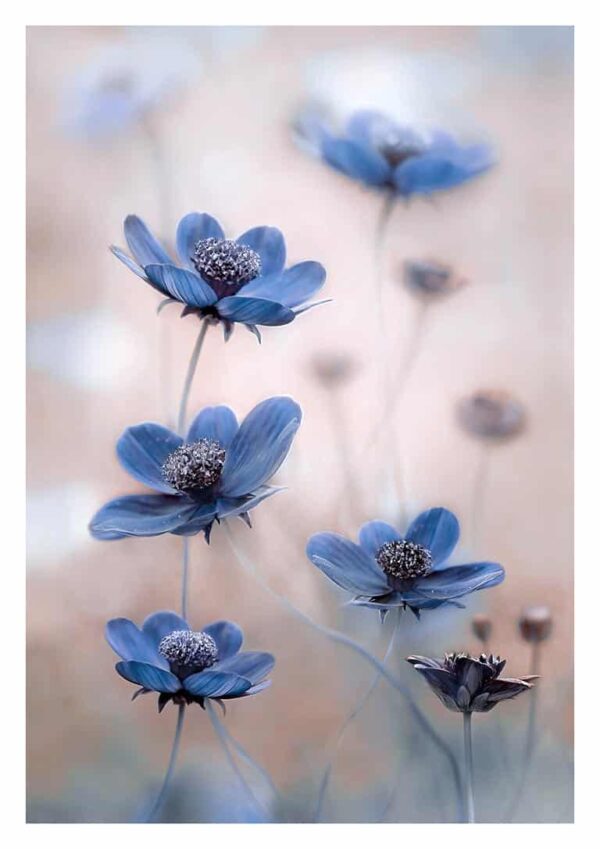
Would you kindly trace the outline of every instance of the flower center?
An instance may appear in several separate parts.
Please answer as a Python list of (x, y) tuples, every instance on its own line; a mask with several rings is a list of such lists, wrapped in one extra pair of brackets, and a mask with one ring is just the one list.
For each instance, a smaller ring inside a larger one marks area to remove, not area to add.
[(378, 563), (386, 574), (392, 578), (400, 580), (408, 580), (424, 576), (432, 570), (432, 556), (429, 550), (418, 544), (403, 540), (396, 540), (384, 544), (378, 551), (376, 557)]
[(261, 260), (259, 254), (248, 246), (229, 240), (220, 240), (213, 237), (196, 242), (192, 262), (200, 274), (210, 283), (234, 285), (245, 284), (258, 276), (261, 272)]
[(197, 442), (184, 444), (168, 455), (162, 467), (162, 473), (166, 482), (179, 492), (188, 492), (199, 489), (205, 489), (213, 485), (219, 480), (225, 460), (226, 452), (218, 441), (204, 438)]
[(203, 670), (213, 665), (218, 661), (218, 649), (214, 640), (208, 633), (177, 630), (162, 638), (158, 647), (159, 653), (168, 660), (174, 673), (182, 675), (189, 675)]

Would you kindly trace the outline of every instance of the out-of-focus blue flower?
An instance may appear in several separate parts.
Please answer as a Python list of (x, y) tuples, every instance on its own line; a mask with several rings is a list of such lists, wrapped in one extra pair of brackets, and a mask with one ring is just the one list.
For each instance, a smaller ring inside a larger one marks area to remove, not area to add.
[(326, 123), (314, 113), (308, 113), (296, 122), (296, 131), (304, 147), (308, 147), (336, 170), (371, 187), (385, 189), (405, 197), (420, 194), (426, 195), (455, 187), (487, 171), (494, 163), (491, 148), (486, 144), (461, 145), (448, 133), (437, 130), (422, 134), (407, 126), (402, 126), (380, 112), (365, 110), (355, 112), (348, 120), (344, 132), (339, 135), (332, 133)]
[(454, 514), (443, 508), (433, 508), (418, 515), (403, 537), (393, 526), (381, 521), (370, 521), (360, 528), (358, 545), (336, 533), (320, 533), (311, 537), (306, 548), (309, 559), (332, 581), (355, 595), (352, 604), (373, 608), (383, 613), (393, 607), (409, 608), (418, 616), (420, 610), (436, 608), (446, 604), (460, 605), (456, 600), (474, 591), (495, 586), (504, 580), (504, 568), (498, 564), (487, 561), (460, 565), (447, 565), (459, 538), (459, 524)]
[(144, 423), (127, 429), (117, 443), (117, 455), (122, 465), (136, 480), (156, 490), (157, 494), (132, 495), (114, 499), (103, 506), (90, 522), (90, 533), (97, 539), (112, 540), (130, 536), (153, 536), (169, 533), (187, 536), (203, 531), (208, 542), (213, 522), (240, 515), (249, 525), (249, 511), (281, 489), (267, 484), (286, 458), (302, 417), (299, 405), (289, 397), (273, 397), (260, 403), (250, 412), (239, 426), (234, 412), (227, 406), (208, 407), (201, 411), (192, 423), (185, 439), (160, 424)]
[(68, 131), (92, 139), (107, 138), (121, 132), (134, 123), (143, 119), (149, 111), (157, 107), (169, 96), (190, 83), (199, 73), (202, 65), (198, 55), (183, 39), (140, 37), (132, 36), (122, 42), (102, 49), (70, 82), (63, 101), (63, 122)]
[(234, 323), (243, 323), (261, 339), (256, 325), (287, 325), (299, 314), (318, 304), (306, 303), (323, 285), (326, 274), (322, 264), (306, 260), (285, 270), (286, 248), (283, 234), (277, 228), (262, 226), (245, 231), (236, 241), (226, 239), (220, 223), (208, 214), (190, 213), (179, 221), (176, 237), (179, 260), (173, 260), (156, 240), (142, 220), (133, 214), (127, 217), (124, 224), (125, 237), (134, 259), (115, 246), (110, 249), (126, 266), (167, 298), (185, 304), (182, 315), (193, 314), (223, 324), (226, 340), (230, 336)]
[(159, 611), (146, 618), (140, 630), (131, 620), (123, 618), (109, 620), (104, 631), (110, 647), (123, 659), (116, 664), (116, 671), (125, 679), (139, 686), (133, 697), (151, 692), (159, 692), (159, 712), (170, 701), (179, 704), (197, 703), (203, 708), (205, 699), (223, 700), (253, 695), (267, 688), (271, 682), (267, 678), (275, 663), (274, 655), (264, 652), (240, 652), (244, 636), (238, 625), (227, 621), (214, 622), (198, 632), (193, 632), (187, 622), (172, 611)]

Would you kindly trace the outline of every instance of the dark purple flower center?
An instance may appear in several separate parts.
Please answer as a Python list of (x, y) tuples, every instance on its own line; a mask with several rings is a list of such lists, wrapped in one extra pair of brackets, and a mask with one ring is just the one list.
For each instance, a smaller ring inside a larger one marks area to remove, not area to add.
[(205, 280), (212, 284), (225, 284), (231, 286), (239, 286), (249, 282), (261, 274), (261, 259), (258, 253), (248, 246), (231, 240), (222, 240), (212, 237), (196, 242), (192, 261), (195, 267)]
[(208, 634), (204, 632), (195, 632), (183, 630), (177, 630), (162, 638), (158, 647), (159, 653), (168, 660), (174, 674), (187, 676), (203, 670), (215, 664), (218, 659), (218, 649), (214, 639)]
[(390, 578), (401, 581), (414, 579), (428, 574), (432, 568), (432, 556), (430, 551), (421, 545), (404, 540), (396, 540), (383, 544), (379, 549), (376, 556), (377, 562), (383, 570)]
[(411, 157), (419, 155), (422, 151), (414, 145), (406, 144), (400, 141), (384, 140), (378, 146), (379, 151), (383, 156), (391, 167), (395, 168)]
[(162, 472), (164, 480), (177, 491), (185, 493), (205, 489), (215, 484), (220, 479), (226, 456), (226, 452), (219, 442), (211, 439), (203, 438), (197, 442), (184, 444), (168, 455), (162, 467)]

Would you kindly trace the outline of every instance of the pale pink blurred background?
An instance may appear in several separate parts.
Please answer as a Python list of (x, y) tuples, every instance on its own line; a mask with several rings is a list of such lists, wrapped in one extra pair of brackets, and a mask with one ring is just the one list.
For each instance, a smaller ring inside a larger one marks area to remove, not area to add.
[[(400, 283), (403, 260), (430, 258), (450, 264), (470, 285), (427, 307), (423, 343), (396, 414), (397, 469), (405, 516), (435, 504), (455, 509), (463, 524), (464, 555), (500, 561), (508, 573), (502, 587), (469, 597), (467, 610), (425, 614), (421, 623), (408, 620), (396, 665), (424, 708), (458, 750), (460, 728), (401, 660), (406, 654), (478, 647), (468, 628), (473, 611), (488, 611), (494, 622), (493, 650), (509, 657), (508, 674), (527, 672), (528, 647), (519, 640), (515, 621), (526, 604), (549, 604), (555, 619), (554, 635), (545, 648), (540, 699), (542, 734), (523, 818), (553, 821), (571, 819), (572, 669), (572, 249), (573, 151), (571, 31), (567, 28), (257, 28), (250, 30), (34, 27), (28, 33), (28, 684), (28, 817), (34, 821), (126, 821), (165, 768), (174, 720), (172, 708), (159, 717), (151, 697), (129, 704), (130, 687), (113, 672), (114, 656), (103, 640), (104, 621), (117, 615), (139, 620), (154, 609), (178, 607), (181, 539), (169, 537), (102, 543), (90, 539), (86, 522), (106, 499), (137, 490), (114, 456), (114, 443), (125, 426), (147, 419), (163, 421), (179, 395), (197, 324), (170, 306), (156, 319), (157, 294), (110, 256), (108, 243), (123, 244), (122, 218), (136, 212), (170, 243), (179, 217), (194, 209), (218, 216), (231, 236), (263, 223), (284, 231), (290, 260), (317, 259), (329, 270), (324, 294), (334, 299), (286, 327), (265, 330), (262, 347), (241, 327), (226, 346), (219, 331), (210, 331), (192, 392), (191, 409), (227, 402), (242, 415), (267, 395), (290, 394), (302, 404), (305, 418), (290, 457), (277, 477), (289, 490), (255, 510), (253, 531), (236, 527), (237, 537), (275, 587), (320, 621), (336, 625), (380, 652), (382, 637), (375, 613), (339, 609), (343, 599), (307, 561), (302, 550), (309, 534), (330, 528), (354, 535), (362, 522), (381, 514), (381, 463), (369, 437), (381, 418), (378, 335), (373, 292), (373, 232), (381, 199), (296, 148), (290, 127), (299, 107), (316, 98), (339, 111), (374, 105), (400, 117), (486, 138), (497, 148), (499, 164), (491, 173), (430, 203), (418, 200), (396, 209), (387, 243), (385, 295), (391, 364), (400, 362), (420, 304)], [(217, 527), (211, 545), (192, 539), (192, 620), (197, 626), (222, 616), (242, 623), (250, 647), (276, 651), (278, 662), (270, 691), (231, 707), (227, 723), (292, 800), (286, 818), (307, 819), (335, 730), (372, 675), (367, 666), (292, 619), (239, 569)], [(399, 729), (401, 705), (383, 685), (339, 752), (326, 819), (365, 821), (400, 774), (399, 794), (390, 821), (452, 819), (451, 790), (441, 782), (439, 810), (423, 790), (437, 765), (435, 749), (413, 750)], [(191, 62), (184, 81), (152, 112), (151, 121), (163, 151), (170, 192), (161, 196), (148, 139), (138, 124), (103, 140), (84, 140), (68, 128), (69, 87), (83, 67), (112, 45), (131, 45), (131, 39), (185, 54)], [(456, 400), (480, 387), (507, 389), (527, 407), (527, 432), (508, 444), (492, 449), (485, 499), (476, 511), (472, 494), (482, 447), (455, 425)], [(497, 797), (508, 797), (509, 771), (496, 770), (499, 749), (518, 757), (528, 706), (516, 700), (475, 724), (482, 741), (478, 790), (484, 819), (498, 820)], [(233, 781), (199, 709), (188, 718), (181, 761), (182, 787), (210, 774), (224, 791), (201, 813), (185, 795), (173, 819), (235, 819), (232, 806), (219, 807)], [(310, 360), (319, 350), (350, 353), (358, 372), (334, 395), (316, 382)], [(167, 326), (171, 350), (171, 399), (161, 389), (159, 321)], [(349, 468), (359, 496), (344, 498)]]

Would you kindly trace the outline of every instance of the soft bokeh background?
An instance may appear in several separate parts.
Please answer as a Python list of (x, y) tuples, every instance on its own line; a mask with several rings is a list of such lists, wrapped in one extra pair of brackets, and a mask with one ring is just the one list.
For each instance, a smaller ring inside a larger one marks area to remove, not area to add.
[[(115, 615), (140, 620), (153, 609), (178, 607), (181, 540), (175, 536), (96, 543), (86, 532), (90, 516), (107, 498), (135, 490), (114, 456), (115, 439), (129, 423), (172, 418), (198, 324), (169, 307), (156, 319), (157, 295), (108, 254), (108, 243), (123, 244), (122, 219), (135, 211), (170, 243), (178, 218), (190, 210), (209, 211), (234, 235), (257, 224), (273, 224), (285, 232), (290, 260), (317, 259), (329, 270), (325, 293), (335, 300), (282, 328), (266, 329), (262, 347), (241, 327), (226, 346), (219, 331), (210, 331), (193, 389), (191, 410), (225, 401), (242, 414), (269, 394), (290, 394), (300, 402), (306, 416), (291, 455), (277, 478), (290, 489), (255, 510), (253, 531), (236, 525), (237, 540), (274, 587), (321, 622), (335, 625), (381, 654), (385, 638), (374, 612), (340, 608), (344, 599), (304, 557), (308, 535), (325, 528), (355, 534), (360, 522), (380, 516), (399, 520), (433, 504), (455, 509), (463, 525), (463, 554), (504, 563), (508, 577), (501, 587), (469, 597), (466, 611), (451, 609), (405, 617), (393, 666), (460, 755), (461, 718), (445, 711), (403, 659), (406, 654), (480, 648), (469, 630), (472, 613), (486, 611), (494, 621), (493, 650), (509, 658), (507, 674), (528, 672), (529, 647), (519, 639), (516, 620), (526, 604), (549, 604), (556, 624), (542, 655), (539, 742), (518, 820), (570, 821), (572, 808), (572, 31), (567, 28), (145, 28), (35, 27), (28, 32), (28, 820), (36, 822), (129, 821), (155, 790), (165, 767), (175, 718), (172, 706), (159, 717), (151, 696), (129, 703), (131, 688), (113, 672), (114, 657), (103, 638), (104, 622)], [(199, 536), (192, 541), (192, 619), (196, 626), (221, 617), (242, 623), (249, 647), (275, 651), (278, 661), (270, 691), (229, 707), (227, 725), (272, 775), (287, 801), (272, 806), (271, 819), (310, 822), (317, 790), (338, 726), (373, 676), (367, 664), (293, 619), (240, 569), (218, 527), (209, 548)], [(354, 107), (380, 107), (401, 118), (491, 140), (500, 160), (493, 173), (436, 199), (397, 206), (391, 226), (384, 270), (389, 363), (402, 364), (423, 305), (403, 286), (400, 270), (405, 259), (432, 259), (449, 264), (468, 285), (426, 307), (422, 340), (395, 413), (395, 467), (401, 506), (382, 497), (381, 414), (379, 343), (373, 293), (373, 234), (381, 199), (298, 150), (290, 129), (299, 108), (316, 101), (342, 115)], [(390, 688), (382, 684), (349, 731), (337, 757), (324, 817), (327, 821), (452, 821), (456, 811), (446, 766)], [(189, 710), (179, 770), (163, 819), (170, 821), (240, 821), (256, 819), (256, 809), (232, 776), (202, 710)], [(527, 695), (475, 719), (476, 797), (480, 820), (504, 819), (524, 743)], [(456, 426), (457, 399), (481, 387), (509, 390), (526, 406), (525, 434), (487, 452), (488, 472), (483, 490), (476, 491), (483, 447)], [(128, 91), (130, 71), (159, 96), (140, 120), (114, 119), (110, 108), (82, 117), (82, 92), (98, 79), (102, 90)], [(333, 390), (319, 383), (312, 366), (315, 354), (349, 354), (356, 366), (353, 376)]]

